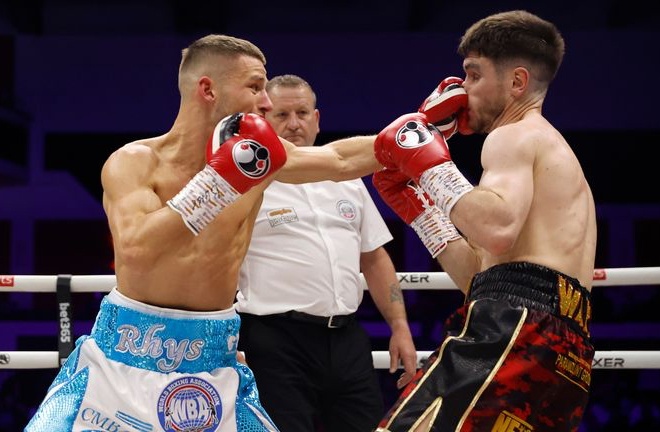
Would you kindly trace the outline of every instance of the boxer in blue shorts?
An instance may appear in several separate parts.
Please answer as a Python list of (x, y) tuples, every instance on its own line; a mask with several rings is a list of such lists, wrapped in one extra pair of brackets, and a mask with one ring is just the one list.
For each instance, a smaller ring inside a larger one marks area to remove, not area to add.
[(26, 431), (130, 430), (153, 431), (157, 430), (172, 431), (196, 430), (203, 431), (278, 431), (260, 404), (252, 372), (235, 358), (240, 319), (233, 309), (215, 312), (189, 312), (156, 307), (134, 301), (114, 290), (102, 300), (100, 312), (90, 335), (79, 339), (74, 350), (52, 384), (42, 405), (27, 427)]
[(264, 54), (252, 42), (225, 35), (206, 35), (184, 48), (177, 78), (181, 101), (175, 122), (166, 134), (130, 142), (112, 153), (102, 167), (103, 204), (113, 241), (117, 287), (104, 301), (92, 335), (81, 339), (62, 369), (28, 427), (27, 431), (152, 431), (277, 430), (260, 407), (257, 390), (247, 366), (236, 363), (235, 355), (239, 322), (233, 310), (240, 267), (246, 253), (265, 188), (275, 179), (284, 182), (340, 181), (359, 178), (380, 168), (373, 154), (374, 137), (351, 137), (319, 147), (301, 149), (278, 136), (262, 115), (273, 108), (265, 88), (267, 80)]

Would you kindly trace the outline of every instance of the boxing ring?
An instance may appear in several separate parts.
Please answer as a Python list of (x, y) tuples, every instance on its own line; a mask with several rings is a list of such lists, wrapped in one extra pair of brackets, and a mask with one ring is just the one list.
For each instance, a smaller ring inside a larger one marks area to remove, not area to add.
[[(53, 311), (53, 319), (58, 321), (58, 351), (3, 351), (0, 347), (0, 369), (41, 369), (58, 368), (70, 353), (73, 348), (77, 335), (73, 335), (73, 318), (71, 310), (71, 293), (92, 293), (109, 292), (116, 284), (115, 275), (0, 275), (0, 292), (57, 293), (57, 310)], [(639, 285), (660, 285), (660, 267), (634, 267), (628, 268), (595, 269), (592, 292), (603, 286), (612, 286), (621, 287)], [(593, 369), (660, 369), (660, 351), (622, 351), (597, 351), (592, 365)], [(402, 290), (456, 290), (456, 286), (445, 272), (399, 272), (398, 274)], [(378, 369), (388, 369), (390, 360), (388, 351), (373, 351), (374, 366)], [(422, 363), (433, 351), (418, 351), (418, 365)], [(367, 288), (363, 277), (363, 289)]]

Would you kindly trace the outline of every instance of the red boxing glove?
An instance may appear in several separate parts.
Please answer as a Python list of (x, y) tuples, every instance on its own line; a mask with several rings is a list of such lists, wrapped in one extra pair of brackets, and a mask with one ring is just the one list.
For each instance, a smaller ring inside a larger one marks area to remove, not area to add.
[(421, 214), (427, 209), (432, 207), (432, 203), (421, 188), (417, 188), (407, 176), (395, 169), (386, 169), (375, 172), (372, 176), (372, 182), (379, 194), (388, 205), (405, 223), (409, 225)]
[(445, 139), (433, 126), (429, 127), (426, 115), (419, 113), (403, 114), (379, 133), (374, 144), (375, 156), (380, 163), (387, 168), (396, 168), (417, 183), (422, 173), (429, 168), (452, 160)]
[(449, 216), (452, 208), (459, 199), (474, 188), (469, 181), (463, 176), (452, 161), (446, 141), (433, 125), (427, 126), (426, 117), (423, 113), (404, 114), (379, 133), (374, 144), (375, 155), (378, 161), (387, 168), (396, 168), (423, 188), (445, 214)]
[(283, 166), (286, 161), (286, 151), (279, 138), (268, 122), (259, 115), (238, 113), (227, 117), (219, 122), (207, 143), (207, 165), (191, 179), (177, 195), (167, 201), (167, 205), (181, 216), (188, 228), (197, 236), (225, 207), (236, 201), (244, 193), (263, 181), (271, 174)]
[(459, 129), (458, 115), (466, 109), (468, 104), (468, 98), (467, 94), (462, 86), (463, 80), (457, 77), (448, 77), (441, 81), (437, 88), (429, 95), (419, 107), (418, 112), (426, 114), (429, 122), (435, 125), (447, 140)]
[(238, 113), (224, 118), (217, 125), (207, 144), (207, 160), (209, 165), (240, 193), (244, 193), (283, 166), (286, 161), (286, 151), (275, 131), (269, 123), (262, 117), (256, 114), (248, 113)]
[(468, 121), (469, 123), (468, 110), (466, 109), (462, 109), (457, 113), (456, 118), (457, 131), (462, 135), (469, 135), (475, 132), (469, 126)]
[(456, 229), (447, 216), (443, 214), (421, 188), (413, 183), (410, 179), (398, 170), (384, 169), (373, 174), (372, 182), (382, 198), (395, 213), (405, 222), (413, 228), (428, 250), (434, 258), (443, 251), (449, 241), (455, 240), (461, 237)]

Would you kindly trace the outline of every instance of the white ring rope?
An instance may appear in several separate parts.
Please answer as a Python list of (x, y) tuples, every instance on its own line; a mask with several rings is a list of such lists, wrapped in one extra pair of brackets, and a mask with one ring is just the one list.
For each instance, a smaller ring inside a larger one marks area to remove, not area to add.
[[(659, 285), (660, 285), (660, 267), (632, 267), (627, 268), (595, 269), (594, 274), (593, 286)], [(30, 275), (0, 275), (0, 290), (18, 292), (55, 292), (58, 276)], [(445, 272), (398, 272), (401, 288), (418, 290), (457, 289), (454, 283)], [(109, 292), (116, 284), (116, 279), (114, 275), (72, 275), (71, 280), (71, 292)], [(362, 277), (365, 290), (366, 285)]]
[[(597, 351), (592, 365), (594, 369), (660, 369), (660, 351)], [(593, 286), (660, 285), (660, 267), (633, 267), (629, 268), (595, 269)], [(57, 351), (0, 351), (0, 369), (42, 369), (59, 367), (59, 355)], [(58, 276), (27, 275), (0, 275), (0, 291), (11, 292), (56, 292)], [(446, 273), (440, 272), (421, 273), (405, 272), (397, 272), (402, 289), (456, 289), (456, 286)], [(71, 275), (71, 292), (109, 292), (116, 284), (115, 275)], [(373, 351), (374, 366), (378, 369), (389, 369), (390, 357), (388, 351)], [(433, 352), (429, 351), (417, 351), (419, 365)], [(366, 285), (362, 277), (365, 290)]]
[[(597, 351), (592, 364), (593, 369), (660, 369), (660, 351)], [(0, 369), (46, 369), (59, 367), (59, 357), (57, 351), (0, 351)], [(388, 351), (373, 351), (374, 368), (379, 369), (389, 369), (390, 356)], [(417, 356), (419, 368), (433, 351), (418, 351)]]
[[(592, 364), (592, 369), (660, 369), (660, 351), (598, 351), (595, 354)], [(389, 369), (390, 361), (390, 356), (388, 351), (372, 351), (375, 369)], [(418, 351), (417, 354), (418, 367), (420, 367), (432, 353), (432, 351)]]

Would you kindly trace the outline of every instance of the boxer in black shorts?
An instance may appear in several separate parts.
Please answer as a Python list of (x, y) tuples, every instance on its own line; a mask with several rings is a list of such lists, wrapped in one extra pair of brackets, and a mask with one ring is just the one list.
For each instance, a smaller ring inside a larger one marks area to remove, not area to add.
[[(462, 55), (465, 78), (446, 77), (422, 104), (417, 113), (404, 114), (381, 131), (374, 144), (375, 156), (385, 168), (373, 174), (373, 183), (384, 201), (417, 233), (428, 250), (466, 296), (466, 303), (447, 321), (446, 338), (379, 425), (381, 431), (541, 432), (577, 431), (588, 399), (593, 349), (589, 340), (590, 296), (596, 251), (597, 229), (594, 198), (577, 157), (563, 136), (542, 114), (543, 101), (564, 57), (564, 40), (555, 25), (528, 12), (517, 10), (491, 15), (473, 24), (463, 35), (457, 51)], [(453, 163), (446, 140), (455, 132), (487, 134), (481, 152), (482, 173), (475, 187)]]
[(429, 410), (434, 411), (433, 431), (552, 431), (577, 429), (587, 402), (594, 350), (589, 340), (588, 324), (591, 314), (590, 294), (577, 280), (540, 265), (523, 262), (496, 265), (474, 276), (465, 304), (447, 320), (445, 341), (431, 356), (380, 424), (378, 430), (395, 432), (412, 430), (413, 425)]

